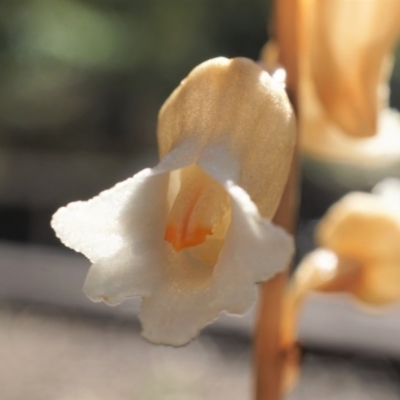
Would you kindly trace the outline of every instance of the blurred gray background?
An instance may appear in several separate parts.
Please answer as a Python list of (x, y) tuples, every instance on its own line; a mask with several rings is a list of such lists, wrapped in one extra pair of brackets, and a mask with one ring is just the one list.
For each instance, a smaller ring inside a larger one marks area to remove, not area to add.
[(0, 8), (0, 239), (57, 245), (47, 222), (55, 209), (69, 201), (91, 197), (99, 191), (130, 175), (140, 168), (156, 163), (156, 125), (158, 110), (167, 97), (192, 68), (207, 59), (222, 55), (227, 57), (244, 56), (256, 59), (267, 38), (266, 22), (270, 14), (270, 4), (264, 0), (147, 0), (1, 0)]

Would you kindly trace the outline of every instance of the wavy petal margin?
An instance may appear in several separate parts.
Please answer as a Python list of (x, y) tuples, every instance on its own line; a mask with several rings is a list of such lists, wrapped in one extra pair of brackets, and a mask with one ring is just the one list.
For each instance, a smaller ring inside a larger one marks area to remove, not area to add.
[[(240, 167), (236, 160), (222, 143), (208, 145), (196, 154), (196, 144), (184, 143), (167, 156), (154, 169), (146, 169), (86, 202), (75, 202), (59, 210), (53, 217), (52, 226), (63, 243), (86, 256), (93, 262), (85, 282), (84, 291), (93, 301), (105, 301), (112, 306), (134, 296), (143, 296), (140, 318), (143, 328), (143, 336), (152, 342), (177, 346), (184, 345), (198, 334), (199, 330), (218, 317), (221, 311), (237, 314), (244, 313), (256, 298), (256, 283), (268, 279), (285, 268), (293, 253), (293, 242), (289, 235), (261, 216), (256, 206), (245, 191), (233, 182), (240, 177)], [(215, 266), (206, 265), (192, 256), (189, 251), (175, 252), (163, 238), (168, 209), (168, 189), (170, 173), (191, 164), (195, 163), (224, 187), (230, 197), (231, 209), (231, 221)]]

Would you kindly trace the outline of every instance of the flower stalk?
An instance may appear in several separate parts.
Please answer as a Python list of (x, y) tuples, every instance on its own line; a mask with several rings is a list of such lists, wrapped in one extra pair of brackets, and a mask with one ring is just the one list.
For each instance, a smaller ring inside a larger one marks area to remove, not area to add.
[[(282, 344), (282, 332), (281, 328), (283, 320), (283, 302), (290, 265), (288, 265), (285, 271), (279, 274), (272, 279), (266, 282), (261, 285), (259, 302), (258, 316), (256, 324), (254, 351), (255, 373), (255, 381), (256, 400), (280, 400), (285, 390), (286, 380), (285, 371), (291, 349), (285, 348)], [(291, 172), (279, 207), (274, 219), (275, 223), (291, 233), (293, 232), (296, 218), (297, 176), (296, 172), (297, 158), (296, 153), (293, 157)]]
[[(255, 400), (280, 400), (284, 392), (289, 378), (287, 368), (293, 355), (292, 349), (282, 347), (282, 331), (284, 304), (283, 304), (290, 265), (285, 270), (272, 279), (261, 285), (257, 319), (255, 331), (254, 354)], [(299, 19), (301, 12), (299, 4), (290, 0), (275, 0), (275, 27), (277, 44), (280, 49), (279, 61), (287, 73), (286, 87), (289, 98), (295, 111), (298, 109), (297, 97), (298, 93), (298, 55), (300, 41), (299, 32)], [(292, 159), (290, 174), (278, 208), (274, 218), (275, 224), (282, 227), (288, 232), (292, 234), (295, 229), (297, 211), (298, 181), (298, 158), (297, 149), (295, 149)], [(288, 25), (292, 29), (287, 29)]]

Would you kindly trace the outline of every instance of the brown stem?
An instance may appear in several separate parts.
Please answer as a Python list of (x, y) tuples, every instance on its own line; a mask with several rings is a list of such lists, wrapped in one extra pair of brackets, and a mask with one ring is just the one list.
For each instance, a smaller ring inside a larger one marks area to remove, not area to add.
[[(281, 322), (283, 306), (283, 300), (289, 268), (289, 264), (286, 270), (271, 280), (261, 285), (259, 303), (258, 318), (255, 330), (254, 359), (255, 365), (255, 400), (281, 400), (284, 388), (284, 369), (287, 355), (281, 345)], [(299, 17), (300, 13), (299, 4), (296, 0), (275, 0), (275, 26), (277, 42), (280, 49), (280, 62), (286, 69), (288, 74), (287, 79), (288, 93), (295, 110), (297, 110), (299, 41)], [(290, 175), (279, 207), (274, 219), (275, 223), (286, 229), (289, 233), (293, 233), (296, 219), (297, 209), (296, 205), (298, 188), (298, 157), (296, 149), (293, 157)]]
[[(283, 374), (285, 362), (285, 355), (283, 350), (280, 345), (281, 337), (280, 327), (281, 323), (282, 302), (285, 290), (288, 272), (289, 267), (285, 272), (278, 274), (277, 276), (261, 285), (259, 302), (258, 319), (256, 327), (254, 356), (255, 358), (256, 400), (280, 400), (283, 390)], [(297, 154), (293, 158), (291, 172), (278, 210), (274, 220), (275, 223), (283, 227), (289, 232), (293, 232), (296, 212), (296, 203), (297, 181), (296, 177), (297, 167)]]

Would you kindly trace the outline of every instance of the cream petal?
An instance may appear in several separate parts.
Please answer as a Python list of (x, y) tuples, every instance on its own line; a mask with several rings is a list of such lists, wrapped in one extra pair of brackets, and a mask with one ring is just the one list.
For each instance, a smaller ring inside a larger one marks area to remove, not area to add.
[(267, 280), (285, 268), (288, 264), (294, 252), (293, 239), (282, 229), (273, 225), (268, 219), (262, 217), (256, 205), (245, 191), (235, 183), (240, 182), (241, 172), (237, 165), (237, 161), (233, 154), (225, 147), (215, 145), (206, 147), (198, 160), (198, 164), (211, 176), (222, 184), (230, 195), (232, 212), (230, 225), (225, 238), (225, 243), (214, 271), (215, 279), (219, 281), (218, 285), (227, 286), (221, 292), (225, 296), (224, 309), (232, 313), (242, 313), (253, 303), (255, 290), (254, 283)]
[(94, 301), (103, 301), (113, 305), (120, 303), (127, 298), (149, 294), (162, 278), (163, 257), (166, 244), (163, 239), (167, 210), (167, 194), (169, 178), (169, 172), (186, 166), (194, 162), (198, 151), (195, 141), (187, 141), (176, 148), (169, 154), (153, 169), (145, 169), (131, 178), (119, 183), (112, 188), (85, 202), (74, 202), (58, 210), (53, 216), (52, 226), (60, 240), (68, 247), (85, 255), (93, 264), (90, 269), (84, 285), (84, 292)]
[(94, 301), (105, 301), (110, 304), (117, 304), (130, 297), (147, 294), (161, 278), (159, 265), (163, 264), (160, 260), (164, 245), (163, 232), (166, 216), (166, 196), (168, 184), (168, 174), (157, 174), (148, 168), (127, 180), (100, 194), (89, 201), (72, 203), (58, 211), (53, 218), (52, 225), (61, 241), (69, 247), (84, 254), (93, 262), (85, 281), (84, 292)]
[(217, 293), (211, 285), (201, 285), (191, 290), (181, 290), (170, 286), (166, 286), (150, 297), (143, 299), (139, 316), (142, 324), (142, 335), (148, 340), (157, 344), (166, 344), (176, 346), (181, 346), (186, 344), (197, 336), (200, 330), (205, 326), (217, 318), (221, 310), (220, 305), (215, 301)]
[[(172, 151), (153, 169), (148, 168), (138, 173), (131, 178), (117, 184), (112, 188), (104, 191), (90, 200), (73, 202), (59, 209), (52, 217), (51, 225), (59, 239), (68, 247), (83, 254), (94, 263), (118, 253), (124, 248), (132, 230), (138, 230), (137, 223), (142, 231), (137, 240), (141, 241), (146, 240), (146, 234), (157, 231), (156, 227), (161, 223), (159, 212), (165, 213), (165, 198), (168, 182), (168, 175), (162, 174), (187, 166), (195, 161), (199, 152), (198, 146), (196, 141), (187, 140)], [(150, 219), (141, 218), (140, 215), (147, 215)], [(121, 217), (125, 211), (129, 218)], [(150, 225), (149, 221), (153, 221)]]
[(217, 181), (223, 184), (228, 181), (238, 182), (240, 178), (241, 166), (237, 157), (230, 151), (225, 143), (221, 142), (211, 143), (204, 147), (197, 161), (197, 165), (203, 169), (208, 174)]
[(124, 228), (121, 215), (129, 203), (135, 200), (140, 192), (150, 188), (154, 191), (159, 191), (161, 197), (168, 181), (160, 182), (164, 178), (156, 177), (150, 169), (145, 169), (131, 178), (119, 183), (112, 188), (102, 192), (97, 196), (87, 201), (80, 201), (71, 203), (59, 209), (53, 216), (51, 225), (59, 239), (68, 247), (83, 254), (93, 262), (112, 257), (125, 247)]
[(167, 277), (164, 285), (153, 292), (151, 296), (143, 299), (140, 316), (143, 328), (143, 336), (154, 343), (178, 346), (185, 344), (194, 338), (204, 326), (212, 322), (223, 310), (236, 314), (244, 313), (256, 299), (256, 282), (268, 279), (285, 268), (289, 262), (294, 250), (292, 238), (280, 228), (276, 227), (269, 221), (261, 217), (255, 205), (243, 189), (228, 182), (226, 186), (231, 198), (232, 208), (232, 220), (217, 263), (212, 271), (205, 265), (190, 259), (188, 252), (176, 253), (170, 259), (166, 258)]
[(187, 140), (183, 141), (178, 145), (170, 152), (164, 155), (161, 161), (153, 170), (158, 173), (168, 172), (189, 166), (191, 164), (196, 162), (201, 151), (201, 146), (199, 142), (196, 138), (187, 138)]
[(186, 250), (176, 253), (171, 246), (167, 246), (164, 255), (164, 263), (162, 268), (164, 273), (162, 285), (158, 286), (149, 297), (144, 297), (142, 303), (139, 315), (142, 325), (142, 335), (148, 340), (154, 343), (178, 346), (184, 345), (197, 336), (201, 328), (216, 319), (222, 308), (219, 298), (220, 294), (214, 282), (213, 271), (213, 266), (207, 265), (192, 257), (190, 251)]
[[(215, 269), (215, 278), (224, 298), (224, 308), (231, 313), (243, 313), (253, 303), (255, 290), (255, 283), (267, 280), (286, 268), (289, 263), (294, 251), (293, 239), (282, 229), (274, 225), (268, 220), (261, 217), (256, 206), (244, 190), (233, 184), (227, 182), (226, 186), (231, 198), (232, 216), (231, 223), (227, 233), (224, 246)], [(222, 292), (222, 286), (226, 288)]]
[(156, 243), (154, 247), (144, 248), (140, 251), (133, 252), (131, 248), (126, 247), (116, 254), (109, 258), (101, 260), (92, 265), (86, 278), (83, 289), (85, 293), (92, 301), (97, 302), (103, 301), (110, 305), (116, 305), (121, 303), (125, 300), (137, 296), (147, 296), (162, 282), (163, 276), (162, 269), (159, 267), (163, 264), (162, 255), (162, 248), (157, 249)]
[(137, 184), (131, 186), (131, 196), (127, 198), (118, 215), (119, 232), (123, 246), (118, 252), (106, 258), (100, 259), (91, 266), (84, 285), (84, 290), (88, 297), (95, 301), (104, 301), (113, 305), (121, 303), (125, 299), (137, 296), (148, 295), (162, 278), (163, 255), (165, 244), (163, 237), (167, 211), (166, 202), (168, 183), (168, 174), (164, 173), (158, 174), (148, 173), (144, 180), (141, 174), (136, 175), (132, 181)]

